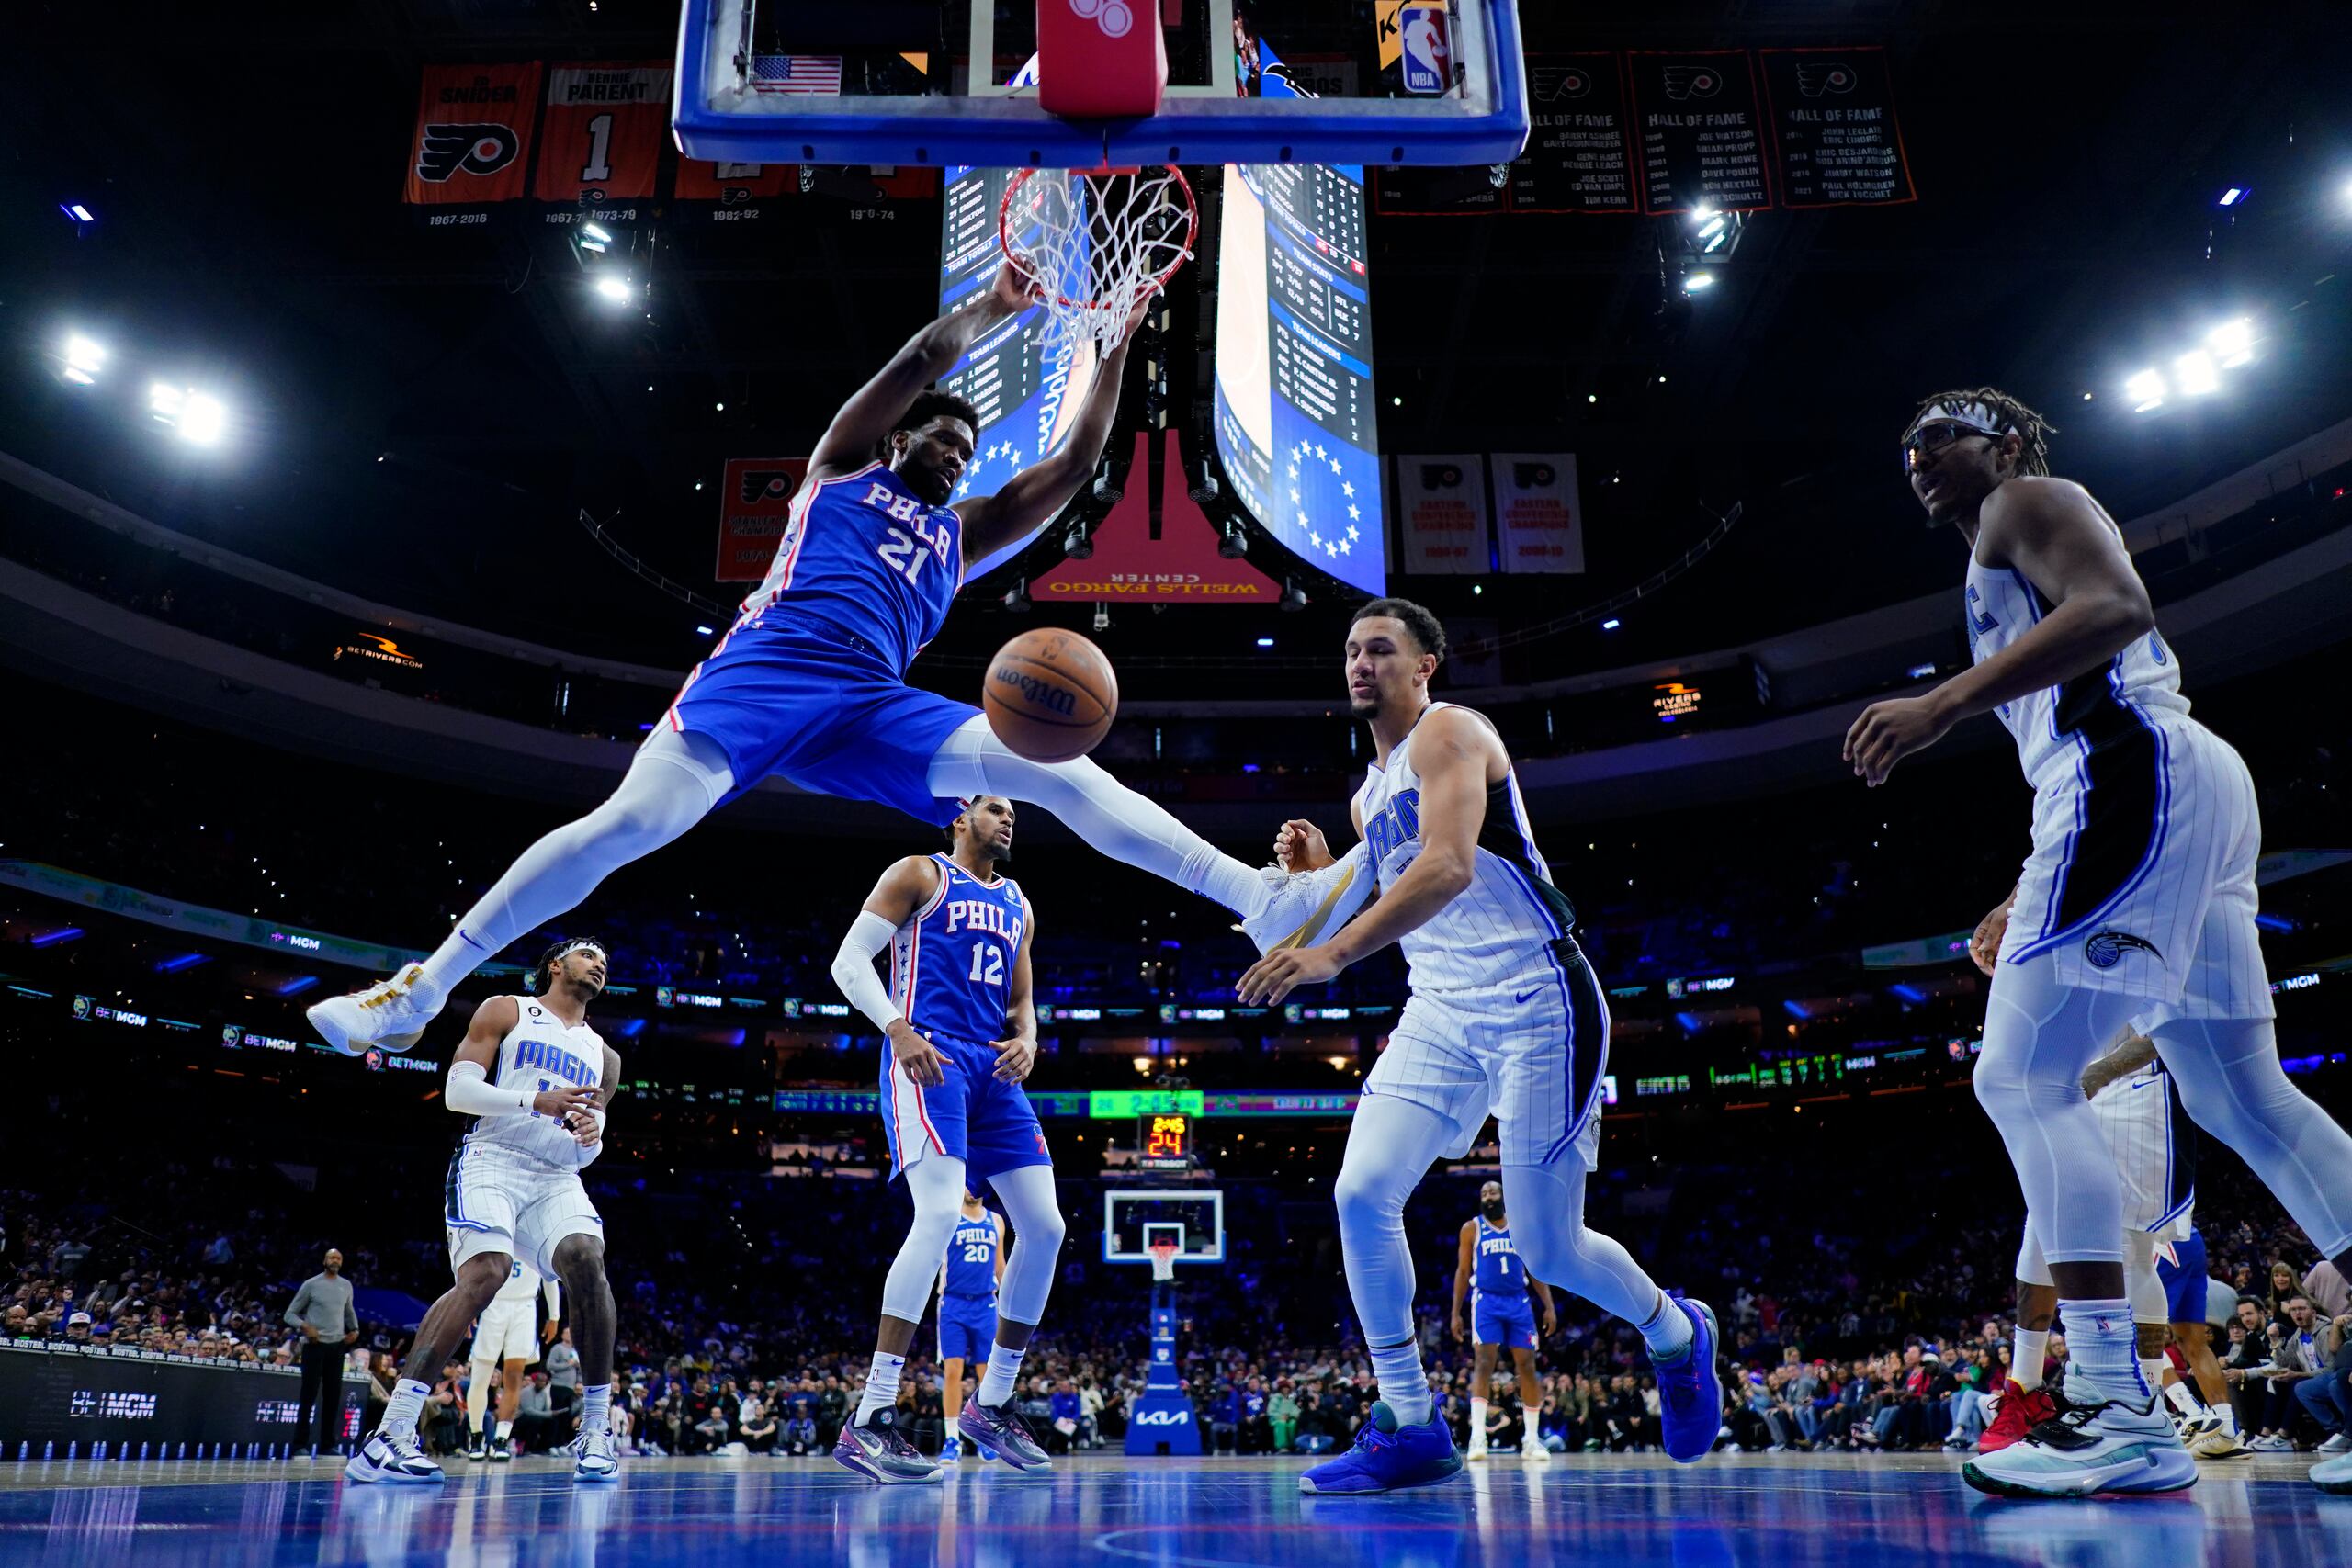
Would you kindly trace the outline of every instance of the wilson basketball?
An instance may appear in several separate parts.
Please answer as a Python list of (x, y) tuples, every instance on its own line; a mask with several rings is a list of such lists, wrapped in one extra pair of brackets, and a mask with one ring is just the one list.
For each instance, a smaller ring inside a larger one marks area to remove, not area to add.
[(994, 658), (985, 681), (981, 704), (993, 732), (1013, 751), (1034, 761), (1058, 762), (1084, 756), (1103, 739), (1114, 718), (1117, 704), (1116, 679), (1107, 660), (1096, 645), (1076, 633), (1053, 628), (1028, 631), (1008, 642)]

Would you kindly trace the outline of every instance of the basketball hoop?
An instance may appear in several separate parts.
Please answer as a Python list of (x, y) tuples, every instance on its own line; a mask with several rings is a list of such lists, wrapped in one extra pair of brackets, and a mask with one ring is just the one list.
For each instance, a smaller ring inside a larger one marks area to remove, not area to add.
[(1057, 344), (1069, 345), (1091, 340), (1105, 355), (1123, 339), (1134, 310), (1167, 283), (1190, 255), (1199, 220), (1193, 191), (1178, 167), (1168, 165), (1088, 170), (1022, 169), (1012, 178), (1000, 209), (1000, 240), (1008, 260), (1048, 313)]
[(1179, 1248), (1174, 1241), (1155, 1241), (1148, 1245), (1154, 1282), (1168, 1282), (1172, 1280), (1174, 1265)]

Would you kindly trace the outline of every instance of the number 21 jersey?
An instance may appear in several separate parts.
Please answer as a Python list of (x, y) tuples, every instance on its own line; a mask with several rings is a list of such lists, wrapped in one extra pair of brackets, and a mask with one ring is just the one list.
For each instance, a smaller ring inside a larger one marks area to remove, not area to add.
[(1010, 987), (1030, 910), (1018, 885), (1007, 877), (987, 882), (973, 876), (944, 853), (932, 855), (942, 879), (931, 900), (896, 931), (892, 948), (892, 998), (916, 1032), (984, 1043), (1005, 1038)]
[(916, 495), (899, 476), (878, 461), (849, 475), (806, 486), (793, 499), (784, 534), (764, 580), (745, 601), (737, 625), (764, 626), (772, 616), (803, 611), (857, 637), (901, 675), (922, 647), (936, 635), (947, 614), (962, 576), (960, 518), (950, 506), (933, 506)]

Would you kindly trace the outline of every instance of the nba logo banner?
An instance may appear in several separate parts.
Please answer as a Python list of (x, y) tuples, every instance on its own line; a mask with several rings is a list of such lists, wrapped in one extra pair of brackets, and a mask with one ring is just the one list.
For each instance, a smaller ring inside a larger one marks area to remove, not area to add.
[[(411, 141), (403, 200), (413, 206), (478, 209), (523, 197), (529, 141), (537, 119), (542, 66), (537, 62), (507, 64), (428, 66), (423, 73), (417, 119)], [(445, 213), (429, 220), (435, 224), (486, 221), (486, 214)]]
[(1582, 521), (1575, 456), (1561, 454), (1496, 454), (1492, 457), (1499, 561), (1504, 572), (1581, 573), (1585, 569)]
[(725, 465), (721, 488), (722, 513), (714, 575), (717, 581), (758, 581), (764, 576), (789, 522), (791, 504), (805, 481), (809, 459), (806, 456), (769, 459), (728, 459)]
[(1439, 5), (1408, 5), (1402, 7), (1398, 17), (1404, 90), (1410, 95), (1432, 96), (1443, 94), (1452, 86), (1453, 74), (1448, 30), (1448, 7)]

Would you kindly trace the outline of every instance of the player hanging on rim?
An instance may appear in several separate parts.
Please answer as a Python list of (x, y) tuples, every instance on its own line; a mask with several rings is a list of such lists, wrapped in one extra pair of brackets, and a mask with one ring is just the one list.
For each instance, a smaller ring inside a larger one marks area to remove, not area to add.
[[(1035, 917), (1018, 885), (1001, 874), (1013, 842), (1014, 805), (999, 795), (971, 799), (946, 829), (953, 852), (902, 858), (883, 874), (842, 942), (831, 971), (845, 997), (888, 1036), (881, 1071), (882, 1109), (896, 1170), (914, 1204), (913, 1220), (886, 1278), (876, 1347), (859, 1405), (842, 1429), (832, 1456), (846, 1468), (887, 1484), (937, 1481), (944, 1472), (896, 1427), (895, 1406), (902, 1368), (967, 1193), (985, 1183), (995, 1191), (1016, 1238), (1003, 1269), (992, 1348), (979, 1385), (960, 1410), (960, 1429), (983, 1453), (1022, 1470), (1047, 1470), (1052, 1462), (1011, 1405), (1021, 1364), (1049, 1293), (1065, 1231), (1044, 1133), (1023, 1089), (1037, 1052), (1030, 964)], [(893, 983), (886, 994), (873, 962), (888, 947)]]
[[(1522, 1458), (1532, 1462), (1549, 1462), (1550, 1453), (1537, 1431), (1543, 1399), (1534, 1357), (1540, 1325), (1528, 1299), (1531, 1289), (1541, 1303), (1540, 1333), (1549, 1335), (1556, 1329), (1556, 1316), (1549, 1288), (1528, 1272), (1512, 1242), (1502, 1183), (1488, 1179), (1479, 1190), (1479, 1213), (1461, 1226), (1450, 1325), (1456, 1342), (1470, 1337), (1475, 1349), (1466, 1458), (1475, 1461), (1487, 1457), (1487, 1418), (1499, 1348), (1510, 1348), (1523, 1416)], [(1466, 1329), (1464, 1310), (1466, 1295), (1471, 1308)]]
[[(1345, 1270), (1381, 1393), (1352, 1450), (1303, 1475), (1302, 1490), (1317, 1493), (1379, 1492), (1441, 1482), (1462, 1468), (1444, 1422), (1435, 1415), (1413, 1327), (1414, 1268), (1401, 1217), (1405, 1203), (1434, 1160), (1465, 1154), (1490, 1113), (1497, 1117), (1514, 1245), (1527, 1269), (1637, 1325), (1658, 1373), (1664, 1447), (1684, 1463), (1705, 1457), (1720, 1432), (1723, 1404), (1715, 1320), (1706, 1305), (1661, 1290), (1617, 1242), (1585, 1226), (1586, 1177), (1597, 1167), (1609, 1018), (1600, 986), (1572, 937), (1574, 916), (1535, 846), (1505, 746), (1483, 716), (1428, 696), (1446, 644), (1438, 619), (1420, 605), (1389, 597), (1362, 607), (1344, 644), (1351, 714), (1369, 722), (1376, 761), (1351, 807), (1363, 841), (1336, 862), (1317, 831), (1303, 821), (1283, 825), (1276, 852), (1317, 913), (1295, 941), (1272, 951), (1241, 978), (1242, 1001), (1268, 1005), (1395, 941), (1406, 955), (1412, 993), (1385, 1050), (1365, 1081), (1335, 1190)], [(1360, 907), (1363, 912), (1318, 945), (1306, 945)]]
[(417, 1441), (416, 1423), (431, 1387), (469, 1323), (481, 1315), (510, 1279), (518, 1256), (540, 1274), (560, 1280), (569, 1294), (582, 1392), (575, 1479), (585, 1483), (615, 1481), (618, 1465), (609, 1427), (616, 1309), (605, 1269), (602, 1222), (577, 1173), (597, 1156), (621, 1058), (586, 1021), (586, 1009), (606, 984), (607, 958), (599, 942), (578, 941), (552, 945), (533, 971), (533, 996), (495, 996), (480, 1004), (448, 1068), (445, 1092), (447, 1109), (470, 1119), (445, 1181), (445, 1220), (457, 1282), (426, 1311), (381, 1422), (349, 1461), (345, 1475), (355, 1482), (438, 1483), (444, 1474)]
[(967, 1370), (989, 1359), (995, 1329), (999, 1292), (1007, 1263), (1003, 1216), (989, 1213), (981, 1197), (967, 1190), (962, 1198), (959, 1221), (950, 1236), (940, 1277), (938, 1319), (939, 1354), (943, 1368), (944, 1438), (941, 1455), (942, 1463), (957, 1463), (963, 1458), (960, 1415)]
[(921, 331), (838, 412), (816, 448), (769, 571), (711, 655), (696, 667), (605, 803), (530, 845), (428, 957), (361, 991), (312, 1005), (306, 1015), (323, 1041), (349, 1054), (407, 1048), (443, 1005), (451, 987), (522, 935), (577, 907), (609, 873), (675, 840), (726, 799), (773, 773), (811, 791), (891, 806), (934, 825), (954, 819), (962, 798), (989, 794), (1043, 806), (1095, 848), (1234, 909), (1261, 949), (1299, 924), (1276, 879), (1218, 852), (1155, 803), (1120, 784), (1090, 759), (1042, 764), (1020, 757), (996, 738), (978, 708), (905, 684), (904, 670), (939, 630), (967, 570), (1033, 535), (1059, 512), (1092, 471), (1114, 421), (1130, 339), (1107, 353), (1069, 439), (992, 493), (950, 502), (973, 455), (978, 415), (963, 398), (926, 389), (981, 334), (1030, 303), (1023, 284), (1008, 265), (987, 293)]
[[(1984, 387), (1939, 394), (1924, 401), (1901, 437), (1905, 474), (1931, 525), (1953, 525), (1969, 547), (1962, 608), (1974, 665), (1925, 695), (1869, 705), (1847, 734), (1844, 754), (1870, 786), (1972, 715), (1996, 711), (2015, 738), (2034, 799), (2030, 853), (2007, 900), (1974, 1085), (2012, 1159), (2058, 1292), (2070, 1350), (2064, 1412), (2018, 1443), (1966, 1462), (1962, 1473), (1980, 1490), (2039, 1496), (2081, 1496), (2103, 1489), (2165, 1491), (2193, 1484), (2197, 1470), (2140, 1370), (2122, 1263), (2121, 1186), (2080, 1082), (2085, 1069), (2127, 1021), (2141, 1014), (2189, 1116), (2245, 1157), (2313, 1243), (2342, 1268), (2352, 1267), (2352, 1138), (2283, 1076), (2256, 921), (2259, 822), (2253, 783), (2238, 753), (2189, 716), (2177, 670), (2117, 525), (2082, 486), (2048, 476), (2045, 421), (2005, 392)], [(2352, 1455), (2313, 1468), (2322, 1487), (2352, 1492)]]

